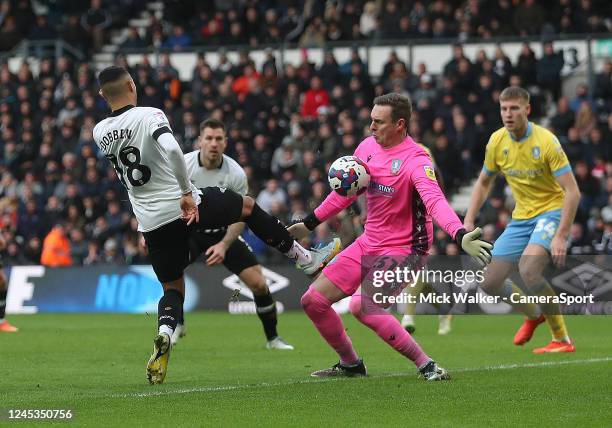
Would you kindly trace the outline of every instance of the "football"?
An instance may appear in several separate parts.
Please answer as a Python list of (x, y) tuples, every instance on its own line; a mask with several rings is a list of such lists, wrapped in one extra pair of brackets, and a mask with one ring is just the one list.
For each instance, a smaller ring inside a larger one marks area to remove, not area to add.
[(341, 195), (349, 197), (363, 193), (368, 187), (370, 180), (369, 170), (366, 164), (360, 159), (354, 156), (344, 156), (335, 160), (330, 167), (328, 174), (328, 180), (332, 189)]

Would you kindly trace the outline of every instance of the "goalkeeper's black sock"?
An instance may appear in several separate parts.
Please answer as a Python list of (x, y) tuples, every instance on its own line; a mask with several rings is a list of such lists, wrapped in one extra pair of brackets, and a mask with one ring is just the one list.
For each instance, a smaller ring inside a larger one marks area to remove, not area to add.
[(5, 289), (0, 291), (0, 320), (3, 320), (5, 316), (6, 305), (7, 293), (7, 289)]
[(177, 289), (170, 289), (165, 290), (164, 294), (159, 301), (158, 308), (158, 327), (160, 333), (166, 333), (171, 336), (183, 311), (182, 309), (184, 300), (183, 296)]
[(251, 215), (244, 219), (246, 223), (253, 232), (268, 245), (273, 247), (284, 253), (288, 253), (291, 249), (294, 243), (294, 239), (278, 219), (262, 210), (255, 202)]
[(269, 290), (267, 289), (264, 295), (254, 295), (257, 314), (262, 323), (267, 340), (270, 341), (279, 335), (276, 328), (277, 324), (277, 313), (276, 304)]

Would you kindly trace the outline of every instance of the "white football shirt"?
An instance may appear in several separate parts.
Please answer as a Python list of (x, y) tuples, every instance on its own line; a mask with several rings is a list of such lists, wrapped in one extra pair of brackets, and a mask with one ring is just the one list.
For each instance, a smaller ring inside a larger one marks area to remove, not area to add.
[[(156, 229), (181, 217), (180, 201), (181, 191), (165, 150), (157, 140), (159, 136), (167, 132), (172, 132), (165, 114), (159, 108), (127, 106), (114, 112), (95, 126), (93, 133), (95, 142), (113, 165), (121, 182), (127, 189), (130, 201), (139, 224), (139, 231), (146, 232)], [(193, 194), (196, 204), (200, 204), (200, 197), (192, 184)]]
[(223, 159), (219, 168), (211, 170), (204, 167), (201, 163), (198, 150), (185, 154), (185, 160), (190, 181), (194, 184), (196, 188), (213, 187), (220, 187), (229, 189), (244, 196), (248, 191), (248, 183), (246, 175), (242, 167), (232, 158), (224, 154), (222, 155)]

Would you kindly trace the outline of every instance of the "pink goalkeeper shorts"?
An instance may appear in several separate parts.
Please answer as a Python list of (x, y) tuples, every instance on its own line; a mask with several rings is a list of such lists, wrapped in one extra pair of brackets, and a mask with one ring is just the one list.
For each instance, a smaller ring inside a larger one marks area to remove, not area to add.
[(398, 247), (376, 248), (366, 246), (358, 239), (333, 258), (322, 271), (326, 277), (339, 289), (345, 294), (349, 296), (353, 295), (359, 288), (366, 274), (372, 266), (372, 263), (377, 263), (377, 256), (388, 256), (390, 260), (398, 260), (403, 256), (412, 255), (412, 250), (409, 246)]

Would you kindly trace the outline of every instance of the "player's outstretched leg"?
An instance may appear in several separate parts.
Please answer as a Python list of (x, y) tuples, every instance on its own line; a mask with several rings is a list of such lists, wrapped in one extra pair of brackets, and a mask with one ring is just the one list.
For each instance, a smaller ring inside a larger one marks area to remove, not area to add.
[(270, 292), (262, 272), (260, 265), (255, 265), (245, 269), (240, 272), (239, 277), (249, 288), (253, 294), (257, 314), (262, 324), (266, 340), (266, 348), (278, 350), (292, 350), (295, 348), (283, 340), (279, 335), (277, 329), (277, 324), (278, 320), (276, 303)]
[[(302, 297), (301, 300), (302, 307), (321, 335), (327, 342), (337, 353), (340, 359), (339, 363), (334, 365), (330, 368), (316, 371), (310, 375), (314, 377), (335, 377), (342, 376), (347, 377), (360, 376), (364, 376), (368, 373), (363, 362), (357, 355), (353, 347), (352, 343), (345, 330), (341, 319), (331, 306), (332, 302), (317, 290), (313, 284), (307, 291)], [(333, 286), (322, 274), (317, 281), (325, 280)]]
[(296, 266), (308, 275), (313, 276), (319, 273), (332, 258), (341, 251), (342, 247), (340, 239), (336, 238), (328, 245), (320, 249), (307, 250), (300, 245), (291, 235), (277, 218), (267, 213), (262, 209), (258, 205), (251, 197), (244, 197), (242, 218), (253, 232), (268, 245), (275, 248), (290, 258), (296, 261)]
[(391, 314), (379, 307), (372, 301), (370, 297), (358, 294), (354, 294), (351, 299), (349, 308), (351, 312), (359, 321), (373, 330), (388, 344), (398, 352), (412, 361), (418, 369), (420, 374), (428, 381), (439, 380), (447, 380), (451, 377), (446, 370), (438, 366), (421, 348), (418, 344), (402, 326), (398, 320)]
[(165, 380), (171, 347), (171, 338), (176, 327), (177, 321), (182, 315), (183, 310), (184, 294), (179, 290), (184, 290), (183, 276), (180, 279), (164, 284), (164, 294), (160, 299), (158, 305), (158, 333), (154, 340), (154, 345), (153, 352), (147, 364), (146, 370), (148, 380), (150, 384), (160, 384)]
[(10, 324), (5, 318), (6, 305), (7, 295), (7, 283), (6, 278), (3, 271), (0, 271), (0, 332), (11, 333), (17, 332), (19, 330)]

